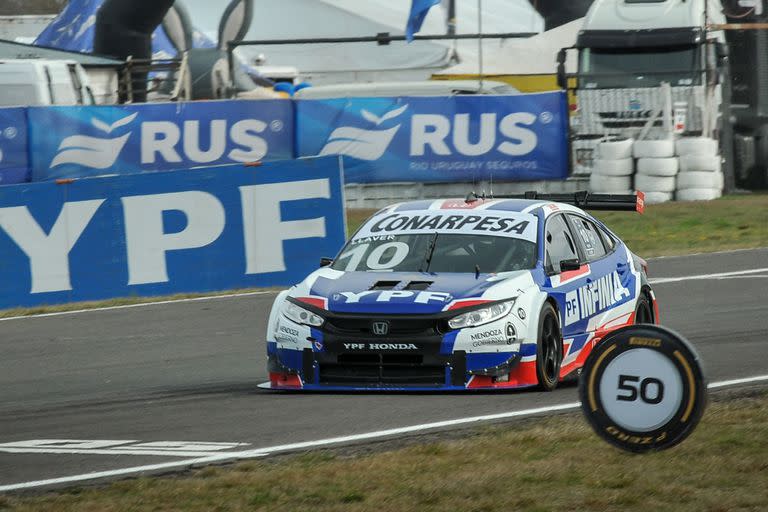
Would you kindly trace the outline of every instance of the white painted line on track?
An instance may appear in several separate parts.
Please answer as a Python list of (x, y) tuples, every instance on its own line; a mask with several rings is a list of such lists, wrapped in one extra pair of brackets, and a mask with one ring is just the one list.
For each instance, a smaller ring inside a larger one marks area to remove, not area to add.
[(26, 489), (45, 486), (59, 485), (102, 478), (127, 475), (163, 469), (180, 468), (186, 468), (195, 465), (209, 464), (229, 460), (262, 457), (275, 453), (306, 448), (313, 448), (351, 442), (376, 439), (440, 428), (494, 420), (576, 409), (580, 406), (579, 401), (565, 404), (496, 414), (471, 417), (365, 433), (312, 441), (288, 444), (216, 455), (214, 456), (183, 460), (156, 465), (140, 466), (108, 471), (97, 472), (58, 478), (20, 483), (0, 486), (0, 492)]
[(763, 376), (758, 376), (722, 381), (711, 383), (708, 386), (709, 389), (714, 389), (733, 386), (744, 384), (748, 384), (765, 381), (768, 381), (768, 375), (761, 375)]
[(768, 274), (763, 274), (765, 275), (752, 275), (734, 276), (722, 277), (714, 278), (712, 279), (718, 280), (722, 280), (745, 279), (761, 279), (768, 278)]
[(4, 447), (0, 449), (0, 453), (33, 454), (62, 454), (85, 455), (126, 455), (149, 456), (176, 457), (205, 457), (219, 455), (228, 452), (214, 451), (167, 451), (150, 450), (104, 449), (94, 449), (90, 450), (80, 449), (35, 448), (22, 448)]
[(246, 297), (262, 295), (278, 294), (281, 290), (272, 290), (268, 291), (261, 291), (237, 293), (189, 298), (167, 300), (106, 307), (85, 309), (28, 315), (24, 315), (12, 317), (0, 318), (0, 322), (6, 321), (45, 318), (96, 312), (138, 308), (161, 305), (215, 300)]
[(761, 268), (759, 269), (755, 269), (720, 273), (675, 277), (649, 279), (649, 284), (660, 284), (684, 281), (717, 279), (740, 276), (745, 276), (751, 274), (757, 274), (767, 272), (768, 268)]
[[(405, 434), (421, 432), (441, 428), (478, 423), (502, 419), (518, 418), (547, 413), (575, 410), (580, 407), (579, 401), (551, 406), (494, 414), (462, 418), (365, 433), (304, 442), (294, 443), (219, 454), (207, 457), (187, 459), (158, 464), (131, 467), (113, 470), (81, 474), (43, 480), (23, 482), (0, 486), (0, 492), (20, 490), (48, 486), (53, 486), (111, 477), (124, 476), (167, 469), (181, 469), (219, 462), (263, 457), (273, 454), (303, 449), (337, 445), (352, 442), (379, 439)], [(768, 381), (768, 375), (763, 375), (711, 383), (707, 387), (711, 389)]]
[(245, 449), (250, 443), (197, 442), (163, 441), (141, 442), (134, 440), (82, 440), (60, 439), (34, 439), (0, 444), (0, 452), (7, 453), (69, 454), (98, 455), (133, 455), (156, 456), (185, 457), (203, 457), (226, 453), (225, 450)]

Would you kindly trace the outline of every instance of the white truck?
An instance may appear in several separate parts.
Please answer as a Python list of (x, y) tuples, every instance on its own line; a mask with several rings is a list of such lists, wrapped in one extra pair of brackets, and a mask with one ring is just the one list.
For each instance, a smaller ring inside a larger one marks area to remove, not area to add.
[[(717, 0), (595, 0), (587, 13), (575, 47), (562, 50), (558, 58), (560, 85), (570, 91), (573, 167), (589, 174), (593, 167), (594, 147), (607, 137), (658, 140), (678, 138), (720, 139), (723, 126), (722, 106), (727, 48), (723, 31), (708, 30), (712, 25), (725, 23), (722, 4)], [(577, 52), (578, 70), (576, 76), (565, 76), (565, 61)], [(657, 156), (675, 157), (675, 153)]]
[(73, 61), (63, 60), (21, 59), (0, 60), (0, 107), (17, 106), (61, 105), (91, 105), (95, 103), (88, 76), (81, 65)]

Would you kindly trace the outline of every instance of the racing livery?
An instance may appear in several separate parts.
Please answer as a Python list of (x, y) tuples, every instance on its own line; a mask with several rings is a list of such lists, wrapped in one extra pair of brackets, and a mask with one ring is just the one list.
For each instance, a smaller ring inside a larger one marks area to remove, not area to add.
[[(333, 390), (469, 390), (534, 387), (552, 391), (562, 379), (577, 375), (592, 348), (610, 331), (634, 323), (656, 323), (658, 316), (655, 298), (646, 278), (645, 262), (631, 252), (624, 243), (603, 224), (573, 204), (604, 209), (643, 209), (642, 196), (573, 196), (572, 205), (533, 195), (534, 199), (504, 198), (476, 198), (410, 202), (390, 206), (376, 213), (352, 237), (333, 261), (328, 260), (299, 284), (277, 295), (266, 330), (270, 387), (274, 389)], [(598, 199), (621, 198), (616, 208)]]

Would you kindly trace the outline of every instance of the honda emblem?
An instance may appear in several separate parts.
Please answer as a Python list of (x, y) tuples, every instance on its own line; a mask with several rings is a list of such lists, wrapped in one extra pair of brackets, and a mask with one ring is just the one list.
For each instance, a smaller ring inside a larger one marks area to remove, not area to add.
[(381, 336), (388, 334), (389, 330), (389, 322), (384, 321), (372, 322), (372, 330), (373, 334)]

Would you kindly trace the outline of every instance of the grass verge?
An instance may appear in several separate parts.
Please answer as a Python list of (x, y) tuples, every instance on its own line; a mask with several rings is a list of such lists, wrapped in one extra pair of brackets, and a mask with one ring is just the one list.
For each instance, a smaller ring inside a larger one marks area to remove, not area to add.
[(696, 511), (765, 510), (768, 503), (768, 390), (762, 389), (743, 397), (712, 403), (694, 435), (670, 451), (640, 456), (621, 452), (598, 440), (581, 417), (575, 414), (495, 426), (475, 431), (476, 435), (452, 440), (415, 444), (392, 451), (352, 456), (339, 452), (316, 452), (263, 461), (250, 461), (227, 467), (209, 467), (178, 477), (142, 478), (117, 482), (102, 487), (82, 488), (47, 495), (23, 497), (0, 496), (0, 508), (29, 512), (41, 510), (74, 511), (215, 511), (305, 510), (324, 511), (508, 511), (576, 510), (581, 511)]
[(644, 215), (639, 216), (620, 212), (593, 212), (599, 218), (622, 238), (634, 252), (645, 257), (663, 256), (760, 247), (768, 247), (768, 193), (739, 196), (727, 196), (718, 200), (706, 202), (676, 202), (648, 206)]

